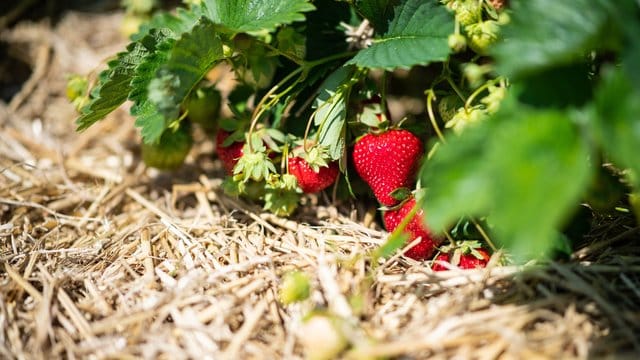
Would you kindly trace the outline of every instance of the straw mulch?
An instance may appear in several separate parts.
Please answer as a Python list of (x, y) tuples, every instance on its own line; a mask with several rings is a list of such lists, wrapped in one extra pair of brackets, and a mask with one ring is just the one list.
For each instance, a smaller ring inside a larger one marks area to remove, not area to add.
[[(599, 218), (584, 245), (565, 263), (554, 262), (521, 268), (492, 266), (486, 270), (433, 273), (425, 265), (397, 256), (373, 268), (366, 254), (386, 239), (371, 212), (356, 203), (333, 206), (327, 197), (310, 198), (296, 216), (286, 220), (262, 212), (259, 206), (224, 195), (220, 188), (222, 174), (208, 141), (202, 141), (179, 172), (164, 175), (145, 168), (139, 158), (137, 135), (125, 108), (81, 135), (74, 132), (74, 111), (63, 95), (66, 73), (88, 73), (124, 45), (117, 29), (121, 14), (68, 13), (57, 23), (23, 23), (2, 32), (0, 40), (31, 66), (31, 75), (11, 101), (0, 106), (0, 359), (104, 358), (228, 358), (303, 358), (301, 339), (318, 335), (301, 332), (302, 320), (311, 307), (327, 309), (344, 320), (346, 337), (355, 345), (351, 354), (363, 357), (516, 359), (629, 357), (640, 354), (640, 254), (639, 231), (627, 217)], [(277, 289), (284, 273), (296, 268), (310, 275), (313, 287), (310, 301), (284, 307), (277, 299)]]

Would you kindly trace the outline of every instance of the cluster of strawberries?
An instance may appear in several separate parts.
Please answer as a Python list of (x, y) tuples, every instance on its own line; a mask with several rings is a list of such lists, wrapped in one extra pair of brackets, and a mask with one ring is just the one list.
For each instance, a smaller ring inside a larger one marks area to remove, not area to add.
[[(287, 162), (289, 174), (295, 176), (298, 185), (304, 193), (314, 193), (322, 191), (334, 183), (338, 176), (339, 172), (338, 163), (334, 161), (327, 163), (326, 166), (314, 166), (313, 162), (309, 162), (304, 154), (304, 150), (301, 146), (294, 150), (294, 156), (289, 156)], [(243, 149), (245, 145), (245, 141), (241, 140), (233, 141), (229, 144), (226, 144), (226, 140), (232, 134), (227, 131), (220, 129), (216, 136), (216, 149), (218, 156), (222, 163), (224, 168), (228, 175), (233, 175), (234, 169), (239, 160), (243, 155)], [(296, 157), (296, 153), (301, 154)]]
[(412, 190), (416, 188), (416, 175), (424, 153), (424, 145), (418, 137), (408, 130), (396, 128), (385, 129), (373, 128), (373, 130), (357, 139), (352, 154), (354, 166), (359, 176), (369, 185), (378, 201), (382, 206), (384, 224), (387, 231), (392, 232), (410, 215), (402, 232), (408, 236), (409, 243), (419, 239), (417, 243), (406, 251), (405, 255), (416, 260), (430, 259), (438, 249), (440, 251), (434, 260), (433, 271), (447, 270), (446, 262), (465, 269), (481, 267), (485, 267), (490, 257), (487, 251), (483, 249), (475, 242), (469, 242), (457, 245), (438, 248), (442, 240), (431, 233), (425, 223), (425, 213), (417, 202)]
[[(484, 267), (489, 259), (488, 253), (482, 249), (465, 245), (457, 246), (439, 247), (442, 240), (431, 233), (424, 222), (424, 212), (417, 203), (413, 190), (416, 188), (416, 175), (424, 154), (424, 146), (420, 138), (408, 130), (387, 125), (389, 116), (378, 112), (376, 122), (368, 127), (368, 132), (356, 139), (351, 156), (356, 172), (371, 188), (375, 197), (382, 207), (384, 226), (390, 233), (397, 229), (409, 215), (411, 217), (404, 226), (403, 232), (409, 237), (409, 242), (421, 239), (405, 252), (406, 256), (418, 260), (430, 259), (437, 251), (433, 270), (443, 270), (447, 268), (443, 263), (449, 263), (464, 268)], [(337, 161), (328, 161), (313, 143), (307, 148), (303, 145), (299, 145), (288, 151), (279, 151), (286, 165), (286, 171), (281, 175), (277, 175), (279, 186), (287, 187), (292, 179), (293, 187), (304, 193), (315, 193), (323, 190), (335, 183), (340, 172)], [(245, 176), (241, 182), (252, 183), (247, 178), (269, 180), (268, 171), (263, 175), (253, 177), (252, 173), (263, 173), (259, 168), (271, 164), (277, 154), (267, 147), (261, 152), (252, 151), (247, 145), (247, 138), (243, 131), (233, 132), (218, 128), (215, 141), (216, 153), (229, 177)], [(297, 199), (293, 199), (285, 208), (264, 206), (279, 215), (287, 215), (294, 209), (290, 203), (297, 203)], [(261, 158), (254, 161), (246, 159), (260, 152)], [(381, 99), (377, 97), (371, 101), (375, 106), (379, 105)], [(278, 196), (286, 197), (290, 192), (280, 192)], [(262, 146), (264, 141), (259, 139), (257, 147)], [(261, 198), (266, 201), (264, 193)]]

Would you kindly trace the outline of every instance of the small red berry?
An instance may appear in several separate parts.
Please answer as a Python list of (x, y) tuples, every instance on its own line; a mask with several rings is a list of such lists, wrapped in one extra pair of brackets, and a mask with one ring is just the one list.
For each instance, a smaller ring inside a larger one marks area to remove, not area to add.
[[(460, 248), (450, 253), (444, 252), (439, 254), (434, 260), (432, 267), (432, 271), (441, 271), (448, 270), (450, 269), (441, 263), (442, 262), (450, 263), (462, 269), (468, 269), (485, 268), (491, 258), (487, 250), (477, 247), (479, 248), (468, 249)], [(461, 249), (467, 252), (460, 254), (457, 265), (451, 262), (457, 257), (452, 255), (456, 251), (460, 251)]]
[(464, 254), (460, 257), (460, 262), (458, 266), (463, 269), (467, 269), (482, 268), (486, 267), (487, 264), (490, 259), (490, 255), (486, 250), (478, 247), (475, 251), (476, 251), (480, 257), (478, 257), (472, 253)]
[(442, 263), (450, 263), (449, 254), (447, 253), (439, 253), (434, 260), (432, 267), (433, 272), (434, 271), (443, 271), (450, 270)]
[(232, 134), (224, 130), (219, 130), (216, 136), (216, 150), (219, 158), (222, 162), (223, 166), (225, 170), (229, 175), (233, 174), (233, 170), (236, 164), (240, 158), (243, 154), (243, 150), (244, 142), (239, 141), (235, 141), (227, 146), (224, 146), (225, 140)]
[[(406, 256), (417, 260), (423, 260), (432, 256), (439, 241), (434, 237), (431, 234), (424, 223), (424, 211), (420, 208), (409, 222), (404, 230), (409, 236), (409, 243), (421, 236), (421, 241), (405, 253)], [(411, 198), (398, 209), (386, 211), (383, 216), (385, 226), (388, 232), (394, 231), (416, 204), (415, 198)]]
[(300, 187), (305, 193), (315, 193), (323, 190), (334, 183), (339, 173), (338, 163), (334, 161), (325, 166), (319, 166), (317, 173), (302, 157), (290, 157), (288, 160), (289, 173), (295, 176)]

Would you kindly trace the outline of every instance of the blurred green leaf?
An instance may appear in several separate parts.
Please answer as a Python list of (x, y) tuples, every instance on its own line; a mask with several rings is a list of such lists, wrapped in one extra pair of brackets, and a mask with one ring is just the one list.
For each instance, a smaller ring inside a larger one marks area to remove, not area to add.
[(636, 188), (640, 188), (640, 161), (638, 160), (640, 152), (640, 91), (632, 85), (625, 72), (621, 69), (607, 68), (604, 74), (602, 83), (597, 91), (595, 102), (596, 110), (593, 114), (592, 120), (597, 137), (603, 148), (619, 166), (628, 168), (632, 171), (631, 178)]
[(518, 0), (511, 4), (511, 22), (503, 28), (502, 32), (504, 40), (497, 44), (494, 52), (500, 73), (514, 78), (549, 67), (572, 63), (576, 60), (585, 56), (598, 42), (601, 31), (608, 21), (611, 11), (611, 1), (605, 0), (569, 0), (565, 1), (549, 0)]
[(386, 258), (392, 255), (408, 243), (410, 238), (408, 234), (404, 232), (400, 232), (396, 233), (394, 231), (382, 245), (378, 247), (374, 250), (373, 255), (374, 259), (382, 258)]
[(466, 129), (462, 136), (449, 136), (446, 144), (442, 144), (433, 157), (424, 163), (421, 172), (421, 185), (426, 188), (423, 205), (426, 211), (429, 224), (432, 229), (443, 230), (457, 222), (459, 218), (469, 215), (481, 215), (489, 209), (491, 198), (489, 191), (490, 185), (490, 178), (484, 158), (487, 150), (486, 142), (491, 133), (493, 124), (486, 122), (479, 125)]
[(521, 79), (517, 84), (519, 94), (518, 99), (522, 103), (542, 108), (563, 108), (572, 106), (577, 107), (581, 106), (589, 102), (593, 95), (593, 83), (589, 75), (589, 68), (586, 63), (582, 62), (567, 65), (555, 66), (547, 68)]
[(520, 261), (544, 255), (553, 247), (556, 240), (555, 232), (563, 223), (567, 215), (579, 200), (590, 181), (589, 149), (567, 111), (537, 111), (513, 104), (494, 117), (475, 127), (467, 129), (458, 137), (449, 136), (447, 141), (425, 165), (421, 172), (422, 185), (427, 188), (423, 202), (430, 228), (442, 230), (454, 224), (459, 218), (488, 214), (488, 221), (497, 243), (506, 247), (516, 260)]
[(490, 178), (490, 189), (493, 204), (489, 219), (499, 242), (511, 251), (515, 259), (521, 261), (543, 255), (554, 246), (556, 229), (563, 223), (570, 210), (574, 208), (590, 181), (591, 171), (589, 161), (590, 151), (567, 112), (551, 111), (529, 112), (523, 111), (512, 115), (516, 118), (511, 121), (502, 123), (492, 136), (485, 161)]

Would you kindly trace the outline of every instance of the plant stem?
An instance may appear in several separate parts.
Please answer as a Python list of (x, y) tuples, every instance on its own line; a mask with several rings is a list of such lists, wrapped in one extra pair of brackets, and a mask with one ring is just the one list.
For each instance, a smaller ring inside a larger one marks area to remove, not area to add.
[(473, 219), (471, 219), (472, 222), (476, 228), (478, 230), (485, 241), (491, 248), (493, 252), (497, 252), (497, 248), (488, 235), (477, 221)]
[(428, 116), (431, 123), (439, 139), (444, 143), (446, 143), (446, 141), (438, 125), (434, 115), (432, 103), (435, 98), (435, 93), (433, 89), (430, 89), (426, 91), (427, 98), (426, 101)]
[(460, 97), (461, 100), (465, 101), (466, 99), (463, 93), (451, 78), (448, 74), (446, 77), (446, 79), (447, 81), (456, 94)]
[[(343, 52), (345, 53), (336, 54), (327, 57), (304, 63), (281, 80), (268, 91), (262, 98), (254, 110), (249, 131), (249, 137), (250, 137), (263, 113), (269, 109), (275, 104), (284, 96), (292, 90), (296, 84), (303, 80), (311, 69), (316, 66), (335, 60), (353, 55), (356, 52)], [(275, 95), (276, 91), (298, 74), (302, 75), (291, 85), (283, 91)], [(249, 143), (249, 150), (253, 151), (251, 143)]]

